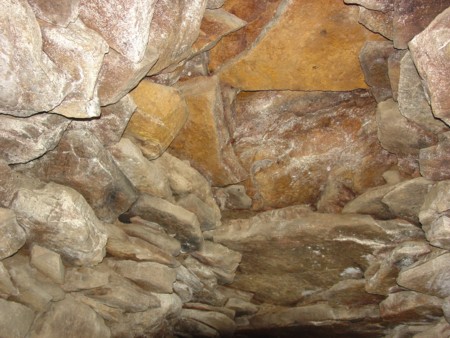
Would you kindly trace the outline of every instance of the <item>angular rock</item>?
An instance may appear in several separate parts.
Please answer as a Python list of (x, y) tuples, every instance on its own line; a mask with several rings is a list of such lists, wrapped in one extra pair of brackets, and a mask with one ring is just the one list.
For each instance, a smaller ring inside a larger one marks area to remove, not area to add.
[(65, 336), (96, 337), (102, 338), (110, 337), (110, 330), (105, 324), (103, 319), (93, 310), (88, 306), (75, 300), (68, 295), (64, 300), (54, 303), (48, 311), (38, 316), (30, 331), (29, 336), (35, 338), (39, 337), (58, 338)]
[(212, 208), (195, 195), (194, 194), (190, 194), (185, 196), (178, 199), (176, 203), (183, 208), (193, 213), (197, 216), (202, 231), (210, 230), (221, 224), (220, 220), (217, 216), (217, 214), (213, 208)]
[(282, 0), (248, 0), (244, 2), (237, 0), (227, 0), (224, 4), (223, 9), (240, 18), (248, 22), (246, 26), (239, 30), (223, 37), (215, 47), (210, 52), (210, 59), (209, 68), (212, 73), (228, 60), (236, 56), (242, 52), (255, 41), (255, 40), (267, 24), (270, 23), (277, 8)]
[(189, 286), (184, 283), (180, 281), (175, 281), (173, 285), (173, 290), (176, 295), (180, 298), (183, 304), (192, 301), (193, 297), (193, 291)]
[(48, 277), (56, 283), (60, 284), (64, 283), (64, 278), (65, 268), (62, 262), (60, 255), (52, 251), (38, 245), (33, 245), (31, 252), (31, 257), (30, 261), (31, 265), (38, 269), (42, 273)]
[(393, 24), (394, 37), (394, 47), (398, 49), (406, 49), (408, 46), (408, 42), (429, 25), (437, 15), (446, 9), (450, 4), (450, 0), (444, 0), (432, 3), (427, 0), (395, 0)]
[(104, 304), (99, 301), (97, 301), (80, 293), (72, 293), (71, 296), (76, 300), (89, 306), (106, 321), (111, 323), (112, 322), (119, 322), (123, 315), (124, 315), (124, 311), (121, 309), (111, 307)]
[[(403, 50), (396, 50), (388, 57), (388, 75), (390, 80), (393, 97), (394, 101), (398, 101), (399, 83), (401, 79), (400, 75), (401, 69), (401, 61), (407, 51)], [(399, 107), (401, 112), (403, 108)], [(406, 75), (403, 73), (402, 77)], [(407, 117), (406, 115), (403, 116)]]
[(199, 36), (193, 45), (193, 51), (195, 54), (207, 51), (214, 47), (222, 37), (238, 30), (245, 26), (246, 22), (226, 11), (222, 9), (210, 10), (212, 9), (206, 9), (204, 13), (200, 28)]
[(160, 293), (173, 293), (173, 284), (176, 279), (176, 271), (164, 265), (152, 262), (138, 262), (127, 260), (120, 261), (108, 260), (107, 264), (115, 270), (119, 274), (135, 283), (145, 290)]
[(438, 337), (444, 337), (449, 335), (450, 333), (450, 324), (443, 319), (437, 323), (437, 324), (430, 327), (415, 335), (414, 338), (419, 338)]
[(129, 1), (117, 0), (110, 2), (106, 2), (99, 0), (91, 1), (81, 0), (79, 9), (80, 13), (80, 17), (87, 26), (100, 33), (112, 48), (131, 61), (136, 63), (141, 61), (144, 56), (148, 42), (150, 30), (150, 26), (155, 8), (156, 0), (143, 0)]
[(108, 306), (121, 309), (127, 312), (141, 312), (151, 308), (157, 308), (160, 304), (159, 300), (152, 294), (147, 293), (143, 290), (124, 278), (117, 275), (111, 275), (110, 278), (109, 283), (103, 286), (83, 291), (83, 294), (88, 297), (92, 298)]
[(71, 122), (69, 129), (83, 129), (87, 130), (97, 137), (102, 144), (106, 146), (119, 142), (130, 119), (136, 109), (136, 105), (130, 95), (125, 96), (118, 102), (101, 108), (101, 115), (97, 118), (86, 120), (75, 120)]
[(64, 0), (60, 1), (56, 4), (51, 4), (45, 0), (28, 0), (28, 2), (32, 8), (37, 18), (39, 19), (59, 26), (66, 27), (77, 19), (79, 12), (79, 6), (80, 0)]
[(419, 161), (420, 173), (425, 177), (432, 180), (437, 181), (445, 180), (450, 178), (450, 171), (447, 164), (449, 160), (450, 138), (450, 132), (446, 132), (439, 135), (439, 139), (438, 144), (420, 150), (419, 157)]
[(130, 182), (114, 162), (111, 156), (96, 137), (86, 130), (69, 130), (65, 134), (56, 148), (39, 159), (33, 162), (30, 171), (43, 180), (52, 181), (72, 187), (83, 195), (101, 220), (112, 221), (119, 215), (128, 210), (137, 197), (136, 192)]
[(380, 147), (376, 134), (375, 103), (366, 91), (355, 91), (350, 93), (274, 91), (251, 93), (241, 93), (237, 96), (235, 113), (233, 117), (237, 127), (233, 135), (235, 151), (244, 168), (250, 173), (250, 178), (244, 182), (249, 196), (253, 199), (253, 209), (258, 210), (304, 204), (316, 205), (320, 199), (322, 210), (339, 212), (347, 202), (371, 187), (383, 184), (382, 173), (391, 167), (394, 159)]
[(435, 135), (427, 131), (417, 124), (404, 117), (400, 112), (397, 103), (391, 99), (388, 100), (380, 103), (379, 102), (377, 110), (378, 133), (378, 137), (383, 148), (393, 153), (401, 156), (410, 155), (417, 155), (420, 149), (428, 147), (436, 143), (437, 140)]
[(419, 177), (414, 179), (402, 182), (396, 185), (382, 198), (381, 202), (387, 205), (392, 214), (395, 217), (404, 219), (416, 224), (419, 224), (419, 213), (424, 201), (426, 195), (431, 188), (434, 182), (428, 180), (422, 177)]
[(186, 100), (189, 111), (189, 119), (170, 145), (170, 151), (177, 157), (188, 160), (198, 170), (215, 185), (222, 186), (237, 183), (245, 179), (247, 175), (236, 156), (233, 149), (228, 131), (225, 124), (219, 77), (198, 77), (181, 83), (178, 87)]
[(0, 263), (0, 298), (4, 297), (6, 295), (5, 299), (6, 298), (11, 295), (17, 296), (19, 293), (18, 289), (14, 286), (11, 280), (11, 278), (8, 271), (5, 267), (1, 261)]
[(70, 292), (96, 288), (104, 286), (109, 283), (109, 279), (110, 273), (102, 271), (99, 271), (93, 268), (87, 267), (81, 267), (77, 268), (69, 268), (66, 270), (65, 281), (62, 287), (66, 292)]
[(209, 9), (216, 9), (222, 7), (225, 1), (226, 0), (208, 0), (207, 3), (206, 8)]
[(180, 335), (184, 335), (188, 334), (195, 337), (200, 337), (217, 338), (221, 337), (218, 331), (208, 325), (202, 323), (188, 317), (179, 318), (174, 329), (174, 331)]
[(394, 8), (394, 4), (392, 0), (344, 0), (344, 3), (349, 4), (356, 4), (364, 7), (365, 8), (372, 10), (384, 12), (392, 11)]
[(127, 237), (124, 239), (119, 239), (111, 237), (108, 240), (106, 247), (107, 253), (110, 255), (120, 259), (129, 259), (137, 261), (149, 261), (170, 266), (177, 266), (178, 262), (169, 254), (165, 251), (139, 238), (125, 236)]
[(390, 320), (402, 322), (406, 321), (425, 320), (423, 319), (432, 320), (441, 316), (442, 316), (442, 308), (443, 300), (437, 297), (419, 293), (412, 291), (403, 291), (388, 295), (386, 299), (380, 303), (380, 316), (386, 320)]
[(17, 252), (25, 243), (27, 239), (26, 233), (22, 227), (18, 223), (14, 211), (8, 209), (0, 208), (0, 260), (10, 256)]
[(178, 256), (180, 254), (181, 246), (180, 242), (172, 237), (168, 235), (161, 229), (156, 229), (151, 226), (151, 222), (146, 221), (137, 217), (133, 217), (131, 220), (131, 224), (120, 224), (120, 228), (128, 235), (130, 236), (139, 238), (153, 245), (174, 256)]
[(425, 197), (425, 199), (420, 211), (419, 216), (420, 221), (424, 227), (429, 225), (436, 220), (442, 215), (446, 215), (450, 207), (450, 198), (448, 194), (450, 187), (450, 181), (443, 181), (436, 183), (436, 185), (430, 189), (429, 193)]
[(236, 312), (236, 316), (249, 315), (255, 314), (259, 309), (260, 308), (256, 305), (246, 301), (239, 298), (229, 298), (226, 304), (225, 303), (225, 307), (229, 308), (235, 311)]
[(188, 109), (185, 101), (177, 89), (156, 84), (144, 78), (134, 90), (130, 93), (137, 105), (138, 109), (132, 117), (126, 129), (126, 135), (131, 137), (137, 141), (146, 157), (152, 159), (159, 157), (164, 152), (183, 126), (188, 118)]
[(148, 46), (144, 55), (144, 58), (138, 63), (134, 63), (111, 48), (109, 53), (105, 56), (98, 80), (98, 92), (101, 105), (104, 106), (118, 102), (121, 98), (128, 94), (139, 82), (146, 75), (150, 68), (154, 65), (158, 58), (157, 52), (153, 46)]
[(43, 113), (44, 114), (35, 115), (25, 119), (13, 117), (5, 115), (0, 115), (0, 158), (4, 160), (9, 164), (25, 163), (41, 156), (50, 150), (54, 149), (57, 145), (70, 122), (71, 121), (61, 116)]
[[(410, 44), (411, 53), (419, 73), (424, 80), (428, 95), (433, 109), (433, 113), (436, 117), (441, 119), (448, 125), (450, 122), (450, 101), (448, 94), (450, 87), (450, 71), (446, 65), (450, 61), (450, 57), (448, 52), (450, 37), (450, 9), (447, 9), (442, 13), (422, 32), (413, 39)], [(450, 1), (447, 0), (433, 6), (432, 11), (437, 13), (450, 5)]]
[(446, 216), (442, 216), (436, 220), (431, 223), (430, 225), (426, 225), (423, 227), (426, 233), (426, 237), (428, 241), (429, 241), (431, 245), (445, 249), (450, 250), (450, 218)]
[(164, 227), (169, 234), (174, 234), (177, 239), (181, 242), (183, 251), (193, 251), (199, 249), (201, 246), (203, 241), (203, 237), (201, 233), (200, 226), (196, 215), (185, 209), (162, 199), (145, 194), (140, 196), (136, 203), (132, 207), (130, 210), (131, 214), (137, 215), (149, 221), (155, 222)]
[(448, 297), (444, 299), (442, 309), (445, 317), (448, 323), (450, 323), (450, 297)]
[(198, 0), (190, 1), (182, 0), (174, 3), (172, 0), (159, 0), (156, 4), (153, 19), (151, 23), (148, 45), (156, 48), (159, 57), (157, 62), (151, 69), (148, 75), (153, 75), (159, 73), (164, 70), (171, 71), (170, 66), (177, 66), (179, 62), (191, 56), (191, 47), (196, 40), (199, 34), (201, 21), (205, 10), (207, 0)]
[(25, 0), (14, 1), (6, 0), (0, 4), (0, 17), (2, 42), (0, 70), (0, 78), (5, 79), (0, 88), (0, 113), (23, 117), (50, 110), (60, 104), (70, 89), (69, 77), (58, 69), (51, 59), (42, 51), (42, 37), (38, 23), (30, 6)]
[(383, 12), (376, 10), (372, 10), (361, 7), (359, 9), (359, 17), (358, 21), (368, 29), (373, 32), (379, 33), (391, 41), (393, 38), (393, 11)]
[(0, 313), (2, 314), (0, 317), (0, 337), (21, 338), (26, 336), (34, 320), (35, 316), (34, 312), (27, 307), (21, 304), (15, 302), (9, 301), (4, 300), (0, 298)]
[(104, 56), (108, 52), (109, 48), (107, 44), (100, 35), (84, 26), (85, 25), (80, 20), (70, 24), (66, 27), (59, 27), (48, 24), (41, 23), (41, 28), (43, 39), (43, 50), (59, 68), (63, 69), (68, 74), (72, 80), (72, 87), (70, 92), (59, 105), (52, 110), (52, 112), (73, 118), (88, 118), (95, 117), (100, 115), (100, 105), (97, 90), (97, 81)]
[(209, 311), (204, 311), (189, 309), (183, 309), (180, 314), (181, 318), (188, 318), (197, 321), (215, 329), (219, 333), (221, 337), (231, 337), (235, 330), (235, 325), (234, 321), (222, 313)]
[(370, 41), (365, 43), (359, 55), (359, 58), (366, 83), (370, 86), (370, 90), (377, 102), (382, 102), (392, 97), (392, 91), (388, 74), (388, 60), (390, 55), (394, 53), (394, 49), (392, 43), (389, 41)]
[(245, 186), (241, 185), (232, 185), (227, 187), (221, 188), (217, 188), (214, 192), (215, 198), (218, 202), (220, 209), (222, 210), (233, 209), (231, 210), (240, 209), (250, 209), (252, 205), (252, 201), (250, 197), (246, 193)]
[(425, 91), (423, 87), (423, 82), (418, 73), (410, 52), (408, 50), (400, 60), (400, 69), (398, 85), (398, 103), (400, 112), (403, 116), (427, 130), (434, 133), (439, 133), (448, 130), (444, 123), (434, 117)]
[(109, 150), (115, 162), (121, 170), (137, 190), (142, 194), (147, 194), (165, 199), (171, 199), (172, 195), (168, 179), (163, 167), (160, 166), (158, 162), (147, 160), (143, 155), (140, 149), (127, 138), (122, 138), (118, 143), (110, 147)]
[(407, 270), (401, 271), (397, 279), (397, 283), (401, 286), (411, 290), (443, 298), (450, 296), (450, 283), (448, 282), (450, 278), (450, 253), (446, 253), (435, 258), (418, 265), (414, 266)]
[[(271, 23), (258, 38), (252, 48), (243, 53), (237, 58), (231, 60), (220, 69), (219, 74), (222, 81), (234, 87), (244, 90), (306, 90), (345, 91), (367, 87), (358, 62), (358, 54), (362, 46), (366, 41), (380, 39), (357, 23), (358, 7), (346, 6), (342, 2), (316, 1), (306, 1), (283, 1), (278, 8), (274, 18)], [(343, 48), (338, 51), (333, 46), (337, 45)]]
[(93, 211), (83, 197), (73, 189), (53, 183), (48, 183), (44, 188), (31, 190), (19, 189), (11, 207), (15, 210), (18, 223), (24, 228), (30, 241), (52, 250), (60, 254), (64, 260), (74, 264), (83, 265), (95, 264), (101, 261), (105, 253), (105, 246), (107, 238), (102, 224), (96, 217)]

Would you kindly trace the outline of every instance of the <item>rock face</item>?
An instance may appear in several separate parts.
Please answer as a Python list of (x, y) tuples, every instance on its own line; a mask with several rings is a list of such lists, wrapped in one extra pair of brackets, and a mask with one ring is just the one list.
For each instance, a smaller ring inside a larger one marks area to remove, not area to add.
[(8, 209), (0, 208), (0, 234), (1, 238), (0, 247), (0, 259), (3, 259), (16, 253), (25, 243), (26, 239), (26, 235), (24, 230), (20, 226), (17, 222), (15, 215), (13, 211)]
[(2, 315), (0, 319), (0, 335), (6, 337), (11, 337), (18, 338), (25, 337), (30, 327), (33, 322), (35, 316), (32, 310), (18, 303), (0, 299), (0, 311)]
[[(325, 0), (323, 1), (282, 1), (270, 26), (258, 38), (254, 46), (234, 60), (224, 65), (219, 72), (221, 80), (235, 87), (245, 90), (326, 90), (341, 91), (367, 87), (358, 63), (358, 53), (365, 41), (377, 38), (358, 24), (358, 9), (347, 6), (340, 2)], [(340, 45), (340, 52), (336, 53), (335, 45)]]
[[(253, 208), (259, 209), (273, 207), (277, 208), (295, 204), (317, 204), (320, 199), (323, 210), (340, 210), (345, 203), (366, 189), (382, 182), (381, 173), (393, 164), (390, 156), (380, 148), (375, 129), (374, 102), (363, 92), (348, 93), (290, 92), (269, 92), (260, 93), (241, 93), (237, 98), (235, 115), (236, 127), (233, 137), (236, 153), (245, 168), (250, 174), (250, 179), (246, 181), (247, 193), (254, 199)], [(349, 161), (345, 158), (351, 158), (352, 167), (348, 166)]]

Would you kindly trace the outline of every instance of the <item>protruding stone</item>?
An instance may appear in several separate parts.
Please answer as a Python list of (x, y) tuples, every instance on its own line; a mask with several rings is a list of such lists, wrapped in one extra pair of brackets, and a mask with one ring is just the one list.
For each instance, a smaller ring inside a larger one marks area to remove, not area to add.
[(102, 224), (96, 217), (93, 211), (84, 198), (73, 189), (53, 183), (49, 183), (43, 188), (34, 190), (20, 189), (12, 203), (12, 208), (16, 213), (18, 223), (24, 228), (30, 241), (50, 249), (58, 253), (69, 262), (81, 265), (95, 264), (101, 261), (105, 253), (105, 246), (107, 238)]
[(124, 310), (118, 308), (114, 308), (104, 304), (101, 302), (86, 296), (81, 293), (72, 293), (71, 296), (76, 300), (89, 306), (106, 321), (110, 323), (115, 323), (119, 322), (124, 315)]
[(157, 158), (164, 152), (183, 126), (188, 118), (188, 110), (184, 98), (181, 97), (179, 91), (175, 88), (159, 85), (145, 79), (130, 93), (136, 103), (138, 108), (128, 124), (126, 131), (127, 136), (133, 137), (141, 147), (145, 156), (151, 159)]
[(450, 324), (443, 319), (441, 319), (437, 324), (433, 325), (430, 326), (421, 332), (414, 335), (414, 338), (418, 338), (439, 337), (444, 337), (450, 335)]
[(26, 234), (24, 230), (18, 223), (14, 211), (8, 209), (0, 208), (0, 260), (10, 256), (17, 252), (25, 243), (27, 238)]
[(56, 148), (39, 159), (33, 162), (30, 171), (43, 180), (52, 181), (69, 186), (81, 193), (94, 210), (99, 218), (105, 221), (112, 221), (119, 215), (128, 210), (137, 197), (136, 191), (129, 181), (114, 162), (111, 156), (96, 137), (86, 130), (69, 130), (64, 135)]
[(41, 29), (44, 43), (43, 50), (59, 68), (63, 69), (72, 78), (72, 87), (70, 92), (59, 105), (51, 111), (55, 113), (74, 118), (88, 118), (100, 116), (100, 104), (97, 92), (97, 81), (104, 56), (108, 52), (109, 48), (107, 44), (100, 35), (84, 26), (82, 22), (78, 20), (75, 23), (69, 24), (67, 28), (41, 23)]
[(93, 268), (87, 267), (79, 267), (77, 268), (69, 268), (66, 270), (65, 281), (62, 287), (66, 292), (71, 292), (89, 289), (92, 289), (104, 286), (109, 282), (110, 272), (99, 271)]
[[(450, 61), (449, 47), (450, 33), (450, 9), (446, 9), (444, 12), (437, 16), (435, 20), (422, 32), (415, 37), (409, 44), (413, 58), (419, 73), (424, 80), (427, 91), (433, 110), (433, 114), (438, 118), (442, 119), (446, 124), (450, 124), (450, 100), (448, 93), (450, 90), (450, 70), (447, 66)], [(450, 1), (446, 0), (433, 5), (427, 2), (427, 7), (436, 14), (450, 5)]]
[(198, 197), (194, 194), (190, 194), (177, 200), (177, 204), (187, 210), (195, 214), (199, 220), (200, 226), (202, 231), (210, 230), (221, 224), (220, 219), (214, 209), (209, 206)]
[(172, 193), (167, 175), (163, 167), (159, 166), (159, 162), (147, 160), (143, 155), (140, 149), (127, 138), (122, 138), (118, 143), (110, 147), (109, 150), (115, 162), (128, 179), (138, 191), (140, 194), (147, 194), (165, 199), (171, 199)]
[(195, 168), (211, 181), (213, 185), (219, 186), (233, 184), (241, 181), (246, 178), (246, 173), (239, 162), (234, 153), (228, 131), (225, 124), (219, 77), (198, 77), (181, 83), (178, 87), (186, 100), (189, 111), (189, 117), (186, 123), (170, 146), (171, 153), (180, 158), (189, 160)]
[(9, 301), (4, 300), (0, 298), (0, 313), (2, 314), (0, 317), (0, 337), (19, 338), (27, 337), (26, 336), (35, 318), (35, 314), (32, 310), (25, 306), (21, 304), (15, 302)]
[(160, 293), (173, 293), (173, 284), (176, 279), (176, 271), (164, 265), (152, 262), (138, 262), (127, 260), (118, 261), (116, 260), (108, 260), (107, 264), (110, 266), (119, 274), (135, 283), (145, 290)]
[(442, 308), (443, 300), (437, 297), (410, 291), (404, 291), (391, 294), (385, 300), (380, 303), (380, 316), (386, 320), (400, 321), (399, 322), (420, 320), (429, 319), (433, 319), (442, 315)]
[(103, 319), (93, 310), (89, 306), (74, 300), (72, 296), (67, 296), (64, 300), (52, 304), (51, 308), (46, 312), (42, 314), (37, 318), (32, 327), (29, 334), (30, 338), (46, 337), (51, 338), (57, 338), (74, 336), (106, 338), (110, 337), (110, 330), (105, 324)]
[(450, 179), (450, 168), (446, 165), (450, 159), (450, 131), (439, 135), (439, 141), (437, 145), (430, 146), (420, 150), (419, 157), (419, 163), (420, 171), (421, 175), (431, 180), (438, 181)]
[(214, 190), (214, 194), (215, 198), (218, 203), (221, 210), (225, 210), (229, 209), (233, 210), (250, 209), (252, 205), (252, 200), (246, 193), (245, 186), (241, 185), (233, 185), (223, 188), (218, 188)]
[(391, 86), (394, 101), (398, 101), (399, 84), (401, 77), (400, 78), (401, 66), (401, 61), (407, 51), (401, 50), (396, 50), (388, 57), (388, 74)]
[(380, 103), (379, 102), (377, 110), (378, 133), (378, 137), (383, 148), (393, 153), (401, 156), (410, 155), (417, 155), (421, 148), (425, 148), (436, 143), (437, 140), (435, 135), (425, 130), (420, 126), (404, 117), (400, 112), (397, 103), (391, 99), (388, 100)]
[(411, 290), (443, 298), (450, 296), (450, 283), (447, 282), (450, 278), (450, 253), (446, 253), (416, 266), (414, 266), (407, 270), (401, 271), (397, 279), (397, 283), (401, 286)]
[(0, 158), (4, 160), (9, 164), (26, 163), (43, 155), (48, 151), (53, 149), (58, 143), (69, 124), (70, 120), (58, 115), (42, 113), (44, 114), (35, 115), (25, 119), (4, 115), (0, 115)]
[(222, 7), (225, 1), (226, 0), (208, 0), (207, 3), (206, 8), (209, 9), (216, 9)]
[(394, 51), (392, 43), (388, 41), (368, 41), (363, 47), (359, 55), (359, 58), (366, 83), (370, 86), (370, 90), (377, 102), (382, 102), (392, 97), (392, 91), (390, 86), (390, 82), (388, 74), (388, 58)]
[(41, 112), (51, 110), (60, 104), (70, 89), (68, 76), (58, 69), (51, 59), (42, 51), (42, 38), (40, 28), (30, 5), (24, 0), (17, 1), (5, 0), (0, 5), (0, 15), (2, 42), (2, 48), (0, 54), (0, 78), (5, 79), (0, 88), (0, 113), (23, 117), (32, 115)]
[(425, 231), (427, 240), (429, 241), (431, 245), (445, 249), (450, 250), (450, 218), (446, 216), (443, 216), (432, 222), (430, 225), (423, 226)]
[(169, 234), (174, 234), (177, 239), (182, 243), (182, 251), (191, 251), (199, 249), (202, 245), (203, 239), (201, 232), (199, 223), (196, 215), (181, 207), (159, 198), (148, 195), (141, 195), (137, 201), (130, 210), (132, 214), (137, 215), (147, 220), (155, 222), (166, 228)]
[(236, 312), (236, 316), (249, 315), (255, 314), (259, 310), (258, 306), (247, 301), (243, 300), (239, 298), (229, 298), (226, 304), (225, 303), (225, 307), (229, 308), (235, 311)]
[(358, 21), (368, 29), (373, 32), (379, 33), (391, 41), (393, 38), (393, 11), (382, 12), (377, 10), (371, 10), (360, 6), (359, 11), (359, 17)]
[(55, 252), (45, 248), (38, 245), (33, 245), (31, 252), (31, 258), (30, 263), (42, 273), (51, 279), (56, 283), (60, 284), (64, 283), (64, 277), (65, 269), (61, 259), (61, 256)]
[(393, 214), (389, 209), (387, 205), (382, 202), (383, 197), (389, 192), (394, 189), (394, 185), (381, 185), (383, 186), (376, 187), (369, 189), (365, 192), (357, 197), (346, 204), (342, 210), (342, 214), (343, 213), (368, 214), (380, 219), (388, 219), (393, 218)]
[(197, 321), (215, 329), (215, 330), (219, 332), (221, 337), (231, 337), (235, 330), (235, 325), (234, 321), (222, 313), (210, 311), (204, 311), (189, 309), (183, 309), (180, 314), (181, 318), (188, 318)]
[[(358, 8), (346, 5), (341, 2), (307, 0), (309, 1), (283, 1), (279, 7), (271, 23), (258, 38), (256, 43), (248, 50), (237, 58), (228, 62), (220, 69), (219, 74), (222, 81), (234, 87), (246, 90), (306, 90), (345, 91), (367, 87), (358, 60), (358, 54), (363, 44), (368, 40), (378, 40), (375, 35), (361, 26), (357, 21), (358, 17)], [(338, 51), (336, 45), (341, 47)]]
[(52, 4), (45, 0), (28, 0), (28, 2), (31, 6), (37, 18), (52, 24), (64, 27), (66, 27), (77, 19), (79, 12), (79, 4), (80, 0), (64, 0), (60, 1), (56, 4)]
[(87, 120), (75, 120), (71, 122), (69, 129), (84, 129), (89, 131), (98, 138), (101, 143), (106, 146), (119, 142), (130, 119), (136, 109), (136, 105), (130, 95), (125, 96), (118, 102), (101, 108), (101, 115), (100, 117)]
[(344, 0), (344, 3), (349, 4), (356, 4), (364, 7), (368, 9), (378, 11), (385, 12), (392, 11), (394, 8), (394, 4), (392, 0)]
[(144, 55), (148, 42), (151, 23), (155, 7), (156, 0), (137, 0), (129, 1), (117, 0), (109, 2), (98, 0), (80, 0), (80, 17), (87, 26), (98, 32), (103, 36), (110, 46), (131, 61), (136, 63), (141, 61)]

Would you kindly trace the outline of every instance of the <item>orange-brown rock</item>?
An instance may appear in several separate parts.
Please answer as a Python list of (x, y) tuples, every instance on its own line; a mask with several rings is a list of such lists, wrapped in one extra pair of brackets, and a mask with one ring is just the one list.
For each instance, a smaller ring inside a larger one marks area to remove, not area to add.
[(138, 108), (131, 118), (125, 131), (126, 135), (137, 141), (146, 157), (153, 159), (158, 157), (164, 152), (185, 123), (188, 116), (187, 106), (184, 99), (180, 95), (178, 89), (157, 84), (145, 79), (130, 93)]
[(221, 80), (235, 87), (245, 90), (268, 90), (272, 89), (344, 91), (367, 87), (358, 60), (358, 55), (361, 48), (366, 41), (380, 39), (358, 23), (358, 8), (346, 5), (339, 1), (327, 0), (316, 1), (310, 0), (284, 1), (278, 9), (275, 17), (268, 28), (259, 36), (256, 43), (248, 50), (226, 64), (218, 72)]
[(249, 23), (243, 28), (222, 38), (222, 40), (210, 51), (210, 62), (209, 67), (212, 72), (219, 67), (226, 61), (244, 51), (257, 37), (266, 24), (271, 20), (281, 0), (248, 0), (244, 1), (236, 0), (227, 0), (223, 6), (223, 9), (240, 18)]
[(212, 182), (212, 184), (220, 186), (233, 184), (241, 181), (246, 178), (246, 173), (234, 153), (228, 131), (225, 124), (222, 100), (218, 77), (198, 77), (181, 83), (178, 87), (186, 100), (189, 111), (189, 117), (185, 125), (170, 146), (170, 151), (179, 158), (189, 160), (193, 166)]
[(247, 192), (254, 199), (253, 209), (278, 208), (295, 204), (316, 204), (320, 198), (321, 211), (339, 211), (345, 203), (368, 188), (383, 183), (381, 176), (393, 163), (393, 158), (380, 147), (377, 137), (374, 102), (364, 90), (351, 93), (298, 92), (288, 91), (284, 92), (269, 91), (257, 93), (242, 93), (237, 96), (235, 117), (236, 129), (233, 135), (235, 150), (245, 169), (250, 173), (250, 177), (246, 182)]

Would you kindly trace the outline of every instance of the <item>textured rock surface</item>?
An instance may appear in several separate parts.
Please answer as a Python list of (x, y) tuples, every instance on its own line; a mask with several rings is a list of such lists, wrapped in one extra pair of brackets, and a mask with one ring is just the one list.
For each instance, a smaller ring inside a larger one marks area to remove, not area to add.
[(144, 79), (131, 93), (131, 95), (136, 103), (138, 108), (128, 124), (126, 131), (127, 136), (131, 136), (140, 146), (145, 156), (151, 159), (159, 157), (167, 148), (173, 140), (188, 118), (188, 111), (185, 101), (180, 95), (179, 91), (174, 88), (156, 84)]
[(288, 206), (294, 204), (316, 204), (323, 195), (321, 202), (323, 210), (337, 211), (356, 194), (362, 193), (365, 189), (383, 182), (381, 174), (393, 164), (391, 157), (380, 148), (376, 133), (374, 102), (365, 92), (344, 93), (298, 92), (270, 92), (244, 93), (237, 96), (235, 116), (236, 130), (233, 135), (235, 150), (244, 167), (250, 174), (250, 179), (246, 181), (247, 193), (253, 198), (253, 209)]
[(57, 147), (52, 151), (32, 163), (31, 171), (41, 179), (67, 185), (73, 188), (82, 194), (94, 210), (99, 218), (106, 221), (111, 221), (128, 209), (137, 197), (135, 190), (129, 181), (114, 162), (111, 156), (96, 137), (86, 130), (69, 130), (64, 135)]
[[(376, 40), (375, 36), (357, 23), (358, 9), (335, 1), (325, 0), (323, 1), (283, 1), (278, 9), (276, 17), (268, 29), (257, 39), (257, 43), (249, 50), (236, 59), (231, 61), (220, 69), (220, 76), (221, 80), (235, 87), (245, 90), (268, 90), (272, 89), (307, 90), (349, 90), (366, 87), (358, 61), (359, 50), (366, 40)], [(339, 45), (340, 49), (339, 54), (332, 46)]]
[[(423, 32), (418, 35), (411, 41), (410, 46), (411, 52), (415, 63), (421, 76), (425, 81), (425, 85), (430, 99), (434, 115), (448, 124), (450, 123), (450, 98), (447, 96), (450, 89), (450, 69), (446, 66), (450, 60), (449, 52), (450, 44), (450, 9), (446, 9), (443, 13), (438, 16)], [(440, 1), (434, 6), (429, 6), (436, 14), (450, 5), (450, 1)]]
[(16, 213), (18, 223), (24, 228), (28, 236), (28, 240), (60, 253), (63, 258), (70, 262), (77, 264), (94, 264), (101, 261), (105, 253), (106, 235), (101, 222), (96, 217), (93, 211), (82, 196), (73, 189), (49, 182), (44, 188), (32, 190), (20, 189), (12, 203), (12, 208)]
[(199, 171), (215, 185), (227, 185), (239, 182), (245, 178), (246, 174), (235, 155), (230, 142), (230, 137), (225, 124), (222, 99), (218, 77), (199, 77), (182, 83), (178, 87), (186, 100), (189, 111), (189, 117), (186, 123), (170, 146), (171, 153), (182, 159), (188, 159), (192, 164)]
[(69, 25), (67, 24), (74, 22), (78, 16), (79, 12), (79, 6), (80, 0), (64, 0), (60, 1), (56, 4), (51, 4), (44, 0), (29, 0), (28, 2), (32, 8), (37, 18), (50, 23), (61, 26), (66, 27)]
[(38, 245), (33, 245), (31, 252), (30, 264), (36, 268), (42, 273), (47, 276), (55, 282), (60, 284), (64, 283), (65, 268), (62, 262), (60, 255), (50, 250), (45, 248)]
[(59, 105), (51, 111), (68, 117), (81, 118), (86, 118), (95, 117), (100, 115), (100, 107), (96, 84), (104, 56), (109, 49), (107, 44), (100, 35), (84, 26), (80, 20), (65, 27), (59, 27), (46, 24), (41, 24), (41, 28), (43, 39), (43, 50), (59, 68), (63, 69), (72, 79), (72, 87), (70, 92)]
[(393, 11), (384, 12), (377, 10), (371, 10), (360, 6), (359, 12), (359, 16), (358, 21), (368, 29), (373, 32), (379, 33), (388, 39), (392, 41), (394, 35), (393, 28)]
[(17, 338), (21, 338), (26, 336), (30, 327), (33, 322), (35, 315), (33, 311), (25, 306), (18, 303), (0, 299), (0, 313), (2, 313), (2, 316), (0, 316), (0, 336), (4, 337)]
[(58, 68), (42, 50), (42, 37), (38, 23), (30, 6), (25, 0), (15, 1), (5, 0), (0, 3), (1, 40), (1, 50), (0, 77), (6, 80), (1, 84), (0, 105), (0, 113), (18, 116), (29, 116), (44, 111), (48, 111), (60, 104), (70, 89), (69, 78), (62, 72)]
[(420, 171), (423, 176), (429, 179), (438, 181), (439, 180), (444, 180), (450, 178), (450, 173), (449, 168), (445, 165), (449, 162), (450, 131), (439, 135), (439, 140), (438, 144), (420, 150), (419, 157), (419, 161)]
[(0, 116), (1, 125), (0, 128), (0, 157), (10, 164), (25, 163), (41, 156), (56, 146), (70, 122), (67, 118), (56, 115), (44, 113), (30, 117), (26, 119), (3, 115)]
[(0, 259), (3, 259), (14, 254), (25, 244), (26, 240), (26, 233), (22, 228), (17, 222), (15, 214), (12, 210), (1, 208), (0, 209)]

